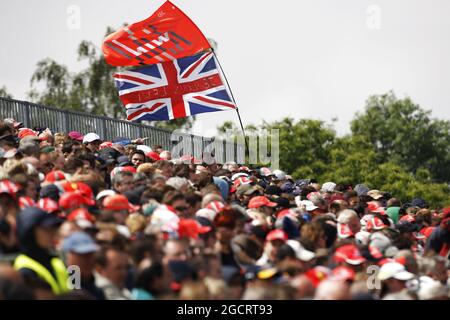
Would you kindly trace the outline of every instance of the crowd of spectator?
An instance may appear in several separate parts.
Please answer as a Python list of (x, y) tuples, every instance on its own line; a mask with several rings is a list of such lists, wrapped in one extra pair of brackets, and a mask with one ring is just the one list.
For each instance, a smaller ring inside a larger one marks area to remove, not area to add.
[(335, 182), (320, 182), (311, 177), (307, 179), (294, 179), (285, 172), (264, 167), (250, 167), (232, 162), (207, 164), (189, 154), (176, 159), (160, 146), (145, 146), (143, 139), (131, 140), (125, 137), (106, 142), (95, 132), (83, 134), (79, 132), (56, 133), (45, 127), (26, 128), (14, 119), (5, 119), (0, 122), (0, 299), (96, 299), (100, 300), (209, 299), (313, 299), (324, 300), (375, 299), (429, 300), (449, 298), (450, 208), (430, 208), (423, 199), (398, 199), (387, 191), (380, 191), (361, 184), (345, 185)]

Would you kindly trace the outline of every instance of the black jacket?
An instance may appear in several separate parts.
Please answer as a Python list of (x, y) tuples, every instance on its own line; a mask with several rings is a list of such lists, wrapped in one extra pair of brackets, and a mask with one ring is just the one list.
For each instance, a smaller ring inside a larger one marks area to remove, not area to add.
[[(51, 262), (51, 261), (56, 255), (38, 246), (35, 236), (35, 228), (46, 220), (51, 219), (57, 219), (57, 218), (37, 208), (30, 207), (23, 210), (17, 215), (17, 228), (18, 238), (20, 245), (20, 253), (24, 254), (40, 263), (56, 278)], [(41, 283), (47, 283), (40, 279), (36, 273), (32, 270), (24, 268), (19, 270), (28, 284)]]
[(428, 239), (427, 244), (427, 250), (433, 250), (437, 255), (440, 252), (444, 244), (450, 244), (450, 232), (440, 227), (436, 227), (433, 231)]

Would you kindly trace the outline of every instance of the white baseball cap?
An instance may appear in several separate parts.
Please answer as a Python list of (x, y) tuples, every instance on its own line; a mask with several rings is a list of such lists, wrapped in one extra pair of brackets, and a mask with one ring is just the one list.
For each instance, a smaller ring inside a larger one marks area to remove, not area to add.
[(283, 181), (286, 180), (286, 173), (284, 171), (280, 170), (274, 170), (273, 173), (274, 176), (275, 174), (276, 179), (279, 180)]
[(303, 247), (299, 241), (295, 240), (287, 240), (286, 244), (290, 246), (292, 248), (296, 255), (297, 259), (302, 260), (300, 261), (306, 262), (311, 260), (315, 257), (315, 253), (308, 250)]
[(448, 295), (448, 290), (445, 285), (441, 284), (440, 282), (433, 279), (427, 276), (423, 276), (419, 278), (420, 284), (420, 285), (417, 293), (420, 300), (431, 300), (436, 298), (445, 297)]
[(95, 133), (89, 133), (85, 135), (83, 139), (83, 143), (90, 143), (94, 141), (99, 140), (101, 141), (100, 136)]
[(97, 201), (103, 198), (104, 197), (111, 196), (116, 194), (117, 193), (113, 190), (107, 189), (109, 190), (104, 190), (98, 193), (96, 197), (96, 199)]
[(234, 174), (231, 178), (232, 182), (233, 181), (240, 177), (248, 177), (248, 174), (241, 172)]
[(337, 183), (331, 182), (327, 182), (323, 184), (321, 190), (323, 192), (330, 192), (330, 193), (334, 192), (335, 189), (337, 185), (335, 184)]
[(304, 206), (307, 212), (308, 211), (313, 211), (319, 208), (311, 201), (307, 200), (302, 200), (304, 201), (300, 201), (300, 205), (301, 207)]
[(141, 150), (142, 151), (146, 154), (152, 151), (152, 150), (149, 146), (145, 145), (139, 145), (135, 148), (137, 148), (137, 150)]
[(383, 265), (380, 269), (377, 278), (382, 281), (392, 278), (402, 281), (412, 280), (415, 276), (414, 274), (407, 271), (403, 265), (397, 262), (388, 262)]

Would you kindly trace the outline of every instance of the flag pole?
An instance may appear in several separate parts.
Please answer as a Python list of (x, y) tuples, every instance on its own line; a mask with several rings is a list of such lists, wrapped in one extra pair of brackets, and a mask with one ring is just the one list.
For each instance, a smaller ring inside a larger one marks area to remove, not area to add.
[(231, 95), (232, 100), (236, 107), (235, 111), (236, 110), (241, 129), (243, 133), (246, 149), (249, 150), (248, 143), (246, 137), (247, 137), (245, 131), (242, 121), (237, 104), (235, 99), (231, 88), (228, 81), (225, 73), (215, 52), (214, 48), (211, 47), (211, 49), (215, 57), (221, 71), (224, 77), (226, 83)]

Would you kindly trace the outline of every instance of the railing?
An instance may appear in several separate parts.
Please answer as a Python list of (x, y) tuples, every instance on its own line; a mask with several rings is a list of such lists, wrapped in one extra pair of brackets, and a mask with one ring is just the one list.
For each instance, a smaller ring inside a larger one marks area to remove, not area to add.
[(24, 123), (25, 127), (47, 127), (54, 132), (63, 132), (78, 131), (85, 134), (89, 132), (96, 132), (103, 140), (111, 140), (118, 137), (124, 137), (132, 139), (143, 138), (149, 138), (145, 143), (150, 146), (160, 145), (167, 150), (171, 150), (180, 143), (183, 143), (183, 154), (193, 155), (197, 158), (201, 158), (208, 145), (213, 145), (215, 157), (218, 163), (224, 163), (226, 159), (230, 159), (228, 155), (234, 155), (241, 154), (246, 151), (242, 145), (231, 143), (213, 138), (207, 138), (186, 133), (174, 135), (170, 131), (154, 127), (110, 118), (103, 116), (93, 115), (85, 113), (59, 109), (23, 101), (5, 98), (0, 97), (0, 119), (13, 118)]

